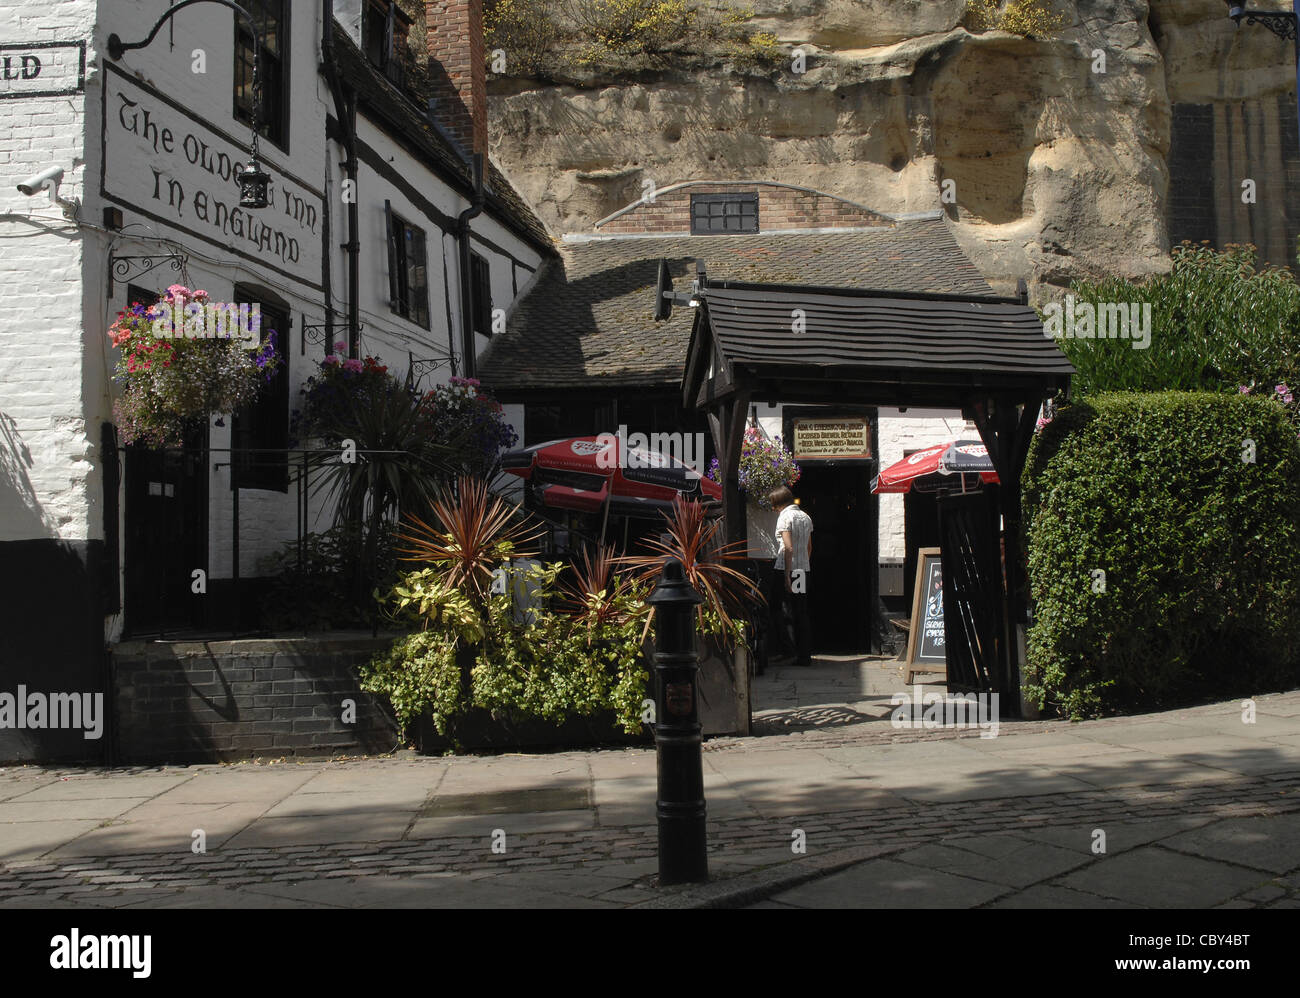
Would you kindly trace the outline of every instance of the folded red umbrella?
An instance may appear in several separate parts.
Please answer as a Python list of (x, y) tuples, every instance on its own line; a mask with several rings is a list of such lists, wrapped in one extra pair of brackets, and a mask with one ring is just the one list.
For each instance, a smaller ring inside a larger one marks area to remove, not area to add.
[(984, 484), (997, 484), (999, 480), (985, 445), (979, 440), (958, 440), (937, 445), (917, 452), (906, 457), (880, 472), (872, 482), (872, 493), (907, 493), (923, 478), (929, 486), (942, 485), (950, 475), (961, 475), (960, 484), (964, 487), (966, 474), (977, 474)]
[(542, 503), (559, 508), (597, 512), (607, 501), (621, 513), (651, 515), (669, 507), (677, 494), (707, 502), (721, 502), (721, 486), (673, 457), (634, 447), (622, 453), (623, 441), (611, 434), (551, 441), (502, 455), (501, 469), (531, 482)]

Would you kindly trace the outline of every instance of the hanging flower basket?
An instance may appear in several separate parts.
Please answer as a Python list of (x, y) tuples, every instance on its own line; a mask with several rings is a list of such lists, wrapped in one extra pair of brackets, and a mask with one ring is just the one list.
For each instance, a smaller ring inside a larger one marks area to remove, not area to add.
[(120, 314), (108, 331), (113, 345), (122, 351), (114, 372), (120, 391), (113, 413), (122, 441), (160, 448), (181, 446), (187, 431), (212, 416), (234, 412), (254, 401), (261, 386), (272, 378), (280, 363), (275, 347), (276, 331), (270, 331), (264, 342), (260, 337), (260, 311), (245, 310), (242, 323), (237, 312), (226, 312), (219, 325), (207, 292), (173, 284), (155, 304), (134, 303)]
[[(745, 432), (739, 465), (739, 485), (749, 504), (764, 510), (769, 510), (768, 495), (780, 486), (794, 487), (802, 472), (791, 452), (783, 446), (780, 437), (768, 438), (759, 428), (750, 426)], [(713, 481), (722, 483), (722, 476), (719, 461), (714, 457), (707, 474)]]

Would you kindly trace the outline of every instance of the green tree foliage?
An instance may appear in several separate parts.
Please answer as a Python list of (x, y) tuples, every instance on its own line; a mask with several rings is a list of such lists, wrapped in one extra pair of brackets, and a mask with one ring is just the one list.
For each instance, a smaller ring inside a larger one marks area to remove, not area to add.
[(1136, 303), (1152, 305), (1151, 347), (1136, 350), (1129, 339), (1058, 339), (1058, 343), (1078, 371), (1073, 383), (1076, 394), (1089, 395), (1097, 392), (1179, 390), (1238, 391), (1241, 387), (1295, 384), (1300, 375), (1300, 288), (1289, 270), (1273, 268), (1258, 269), (1258, 255), (1255, 247), (1230, 245), (1220, 252), (1205, 244), (1185, 243), (1174, 249), (1172, 272), (1138, 283), (1116, 278), (1095, 282), (1075, 282), (1070, 293), (1081, 303)]
[(1034, 442), (1024, 482), (1029, 575), (1036, 616), (1028, 634), (1028, 695), (1056, 713), (1076, 719), (1118, 709), (1168, 706), (1210, 696), (1244, 696), (1300, 681), (1300, 445), (1282, 406), (1270, 399), (1224, 394), (1167, 392), (1151, 394), (1104, 394), (1062, 410)]

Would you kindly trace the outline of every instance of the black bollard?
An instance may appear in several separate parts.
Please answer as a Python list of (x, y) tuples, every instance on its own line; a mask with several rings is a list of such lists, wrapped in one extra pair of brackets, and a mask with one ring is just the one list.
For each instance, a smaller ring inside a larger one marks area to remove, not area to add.
[(705, 802), (702, 769), (702, 732), (697, 701), (698, 662), (695, 607), (703, 600), (686, 579), (681, 563), (673, 558), (665, 564), (660, 582), (648, 600), (656, 615), (655, 679), (656, 685), (656, 722), (654, 727), (657, 753), (659, 883), (663, 885), (708, 881)]

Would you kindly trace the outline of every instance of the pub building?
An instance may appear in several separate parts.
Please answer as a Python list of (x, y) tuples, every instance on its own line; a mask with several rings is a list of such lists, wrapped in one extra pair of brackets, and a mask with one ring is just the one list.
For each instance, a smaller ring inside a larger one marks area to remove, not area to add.
[[(700, 180), (670, 185), (594, 224), (593, 231), (563, 235), (559, 257), (544, 264), (535, 289), (512, 314), (505, 333), (493, 341), (480, 361), (483, 375), (501, 398), (522, 407), (521, 436), (526, 444), (628, 428), (629, 432), (702, 432), (713, 448), (707, 419), (683, 403), (682, 381), (697, 308), (674, 308), (666, 322), (653, 318), (653, 298), (660, 260), (664, 260), (677, 290), (688, 289), (702, 264), (710, 284), (727, 281), (829, 288), (884, 289), (897, 293), (991, 296), (994, 291), (962, 252), (941, 212), (892, 216), (837, 196), (782, 182)], [(815, 653), (879, 653), (899, 634), (886, 620), (910, 615), (917, 550), (939, 544), (935, 494), (872, 495), (869, 484), (880, 469), (935, 443), (979, 434), (960, 409), (856, 404), (853, 398), (829, 392), (814, 404), (787, 404), (779, 397), (757, 397), (747, 406), (746, 422), (791, 447), (802, 473), (793, 491), (814, 522), (812, 615)], [(746, 506), (745, 533), (751, 558), (772, 563), (776, 515)]]
[[(110, 649), (124, 639), (231, 632), (231, 621), (255, 628), (265, 592), (258, 563), (306, 530), (325, 529), (331, 511), (323, 497), (301, 502), (298, 456), (290, 450), (290, 418), (302, 385), (325, 355), (370, 356), (428, 389), (454, 375), (474, 377), (476, 356), (557, 250), (544, 225), (488, 157), (481, 0), (294, 0), (241, 0), (254, 24), (220, 3), (193, 3), (169, 17), (169, 0), (62, 0), (57, 5), (0, 4), (0, 45), (13, 70), (0, 85), (0, 237), (3, 241), (0, 339), (7, 364), (0, 395), (0, 601), (6, 631), (0, 690), (37, 675), (47, 690), (109, 690)], [(120, 311), (175, 284), (206, 290), (213, 302), (260, 304), (262, 335), (276, 329), (282, 364), (251, 410), (215, 418), (180, 451), (119, 445), (113, 417), (115, 351), (106, 333)], [(0, 758), (79, 756), (94, 747), (74, 733), (54, 732), (38, 745), (0, 731)], [(267, 176), (266, 207), (245, 207), (239, 179), (255, 162)], [(254, 65), (261, 81), (256, 157), (253, 150)], [(206, 573), (206, 594), (191, 585), (196, 568)]]

